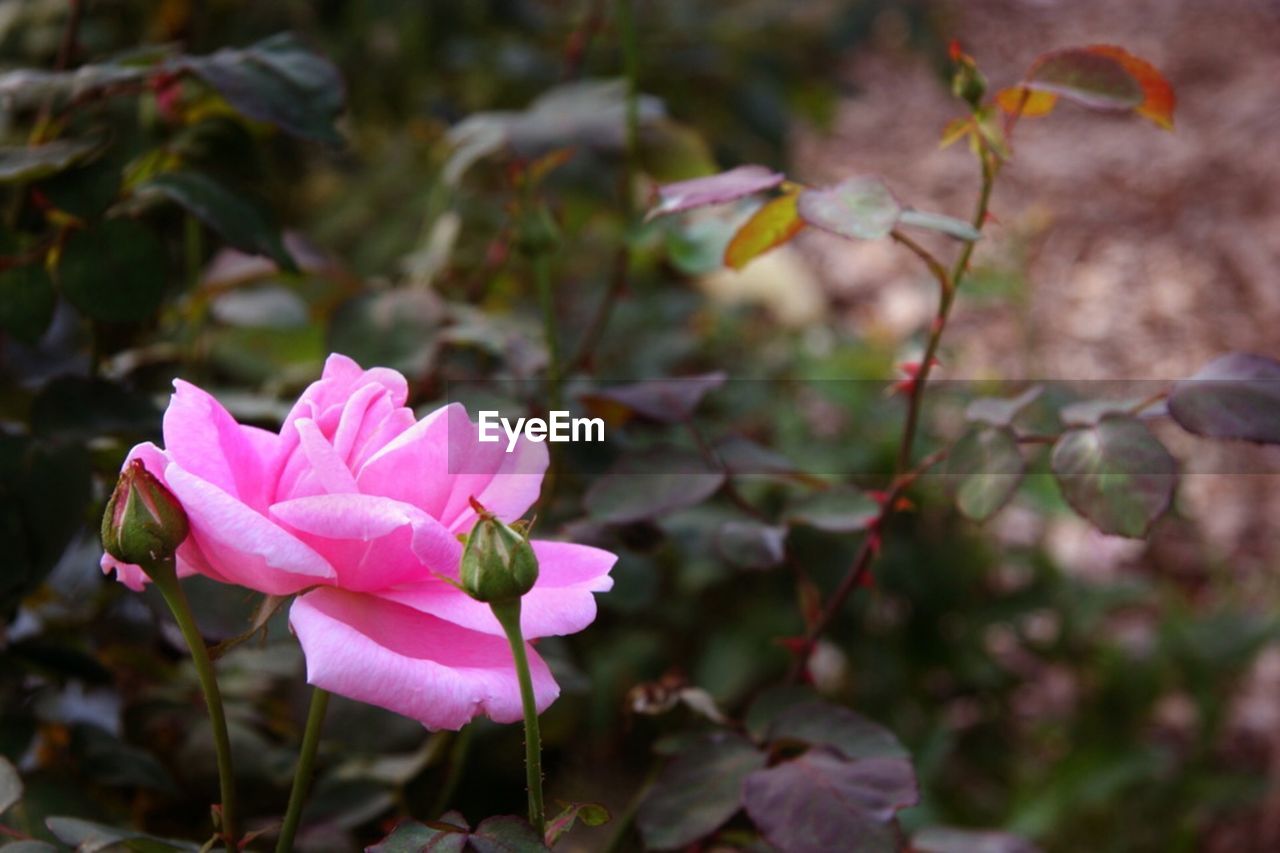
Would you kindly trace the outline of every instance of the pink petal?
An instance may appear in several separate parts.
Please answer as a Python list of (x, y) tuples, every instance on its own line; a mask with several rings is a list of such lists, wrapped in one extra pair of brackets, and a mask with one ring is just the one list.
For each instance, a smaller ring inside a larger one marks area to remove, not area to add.
[(262, 430), (240, 426), (218, 401), (206, 392), (182, 380), (174, 380), (175, 390), (163, 420), (163, 430), (168, 458), (199, 478), (213, 484), (257, 509), (265, 509), (272, 483), (270, 475), (278, 439)]
[[(521, 599), (521, 630), (526, 639), (572, 634), (585, 628), (594, 620), (597, 610), (594, 593), (608, 591), (614, 584), (608, 573), (617, 559), (614, 554), (594, 547), (560, 542), (534, 541), (532, 545), (539, 560), (539, 578), (537, 584)], [(474, 630), (496, 636), (503, 636), (503, 632), (487, 604), (476, 601), (448, 583), (435, 579), (422, 583), (377, 593), (382, 597)]]
[(269, 594), (289, 594), (336, 577), (335, 569), (318, 553), (278, 525), (223, 490), (174, 464), (170, 464), (165, 473), (170, 488), (182, 503), (188, 515), (193, 540), (218, 579)]
[(413, 506), (387, 498), (358, 494), (335, 494), (299, 498), (272, 505), (270, 514), (303, 542), (325, 557), (338, 572), (338, 585), (345, 589), (362, 591), (375, 590), (400, 584), (421, 582), (432, 577), (433, 572), (456, 576), (462, 544), (435, 520)]
[[(519, 689), (511, 653), (505, 639), (473, 632), (415, 610), (371, 596), (330, 589), (312, 591), (294, 601), (289, 618), (306, 656), (308, 682), (321, 688), (419, 720), (430, 729), (458, 729), (477, 716), (484, 715), (504, 724), (522, 719)], [(537, 708), (544, 711), (558, 695), (558, 688), (541, 658), (529, 646), (528, 651)]]
[(347, 401), (363, 386), (372, 384), (380, 386), (387, 391), (395, 406), (403, 406), (408, 396), (408, 385), (404, 377), (396, 371), (385, 368), (377, 368), (367, 371), (362, 370), (358, 364), (346, 356), (334, 353), (327, 359), (321, 379), (314, 382), (304, 391), (285, 422), (286, 426), (298, 417), (309, 417), (323, 424), (329, 411), (341, 412)]
[(480, 443), (478, 429), (460, 404), (454, 403), (438, 409), (390, 442), (367, 461), (356, 476), (362, 492), (390, 496), (417, 506), (440, 520), (454, 532), (468, 532), (476, 517), (469, 500), (474, 498), (505, 521), (517, 520), (537, 500), (548, 461), (546, 446), (521, 439), (512, 453), (505, 453), (506, 443)]
[(301, 450), (309, 465), (309, 473), (326, 493), (353, 493), (358, 491), (355, 479), (345, 462), (321, 432), (315, 422), (307, 418), (300, 418), (292, 424), (298, 432)]

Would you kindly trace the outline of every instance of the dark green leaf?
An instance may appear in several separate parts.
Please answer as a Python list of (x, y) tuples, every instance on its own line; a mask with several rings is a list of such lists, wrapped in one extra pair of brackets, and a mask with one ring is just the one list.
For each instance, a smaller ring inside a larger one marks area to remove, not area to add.
[(584, 495), (583, 506), (591, 517), (610, 523), (627, 523), (653, 518), (700, 503), (718, 490), (725, 480), (724, 472), (710, 469), (698, 455), (687, 451), (672, 449), (656, 449), (625, 456), (605, 474), (596, 480)]
[(1168, 402), (1169, 413), (1177, 423), (1190, 432), (1216, 439), (1239, 440), (1271, 444), (1280, 443), (1280, 362), (1260, 355), (1236, 352), (1215, 359), (1189, 379), (1174, 383)]
[(96, 320), (112, 323), (132, 322), (149, 318), (159, 307), (164, 295), (166, 276), (165, 248), (149, 229), (129, 219), (109, 219), (91, 229), (76, 232), (67, 243), (60, 257), (57, 276), (65, 297), (86, 315)]
[(72, 748), (81, 759), (83, 773), (96, 784), (111, 787), (141, 787), (163, 792), (173, 790), (176, 784), (169, 773), (154, 755), (121, 741), (106, 731), (95, 726), (83, 724), (73, 728)]
[(822, 701), (809, 701), (792, 705), (780, 713), (768, 727), (766, 736), (769, 741), (800, 741), (810, 745), (831, 747), (850, 759), (873, 758), (910, 758), (909, 753), (891, 731), (845, 707)]
[(338, 69), (328, 60), (305, 49), (291, 33), (281, 33), (243, 49), (225, 48), (205, 57), (178, 59), (174, 65), (195, 75), (214, 88), (240, 113), (252, 119), (274, 125), (297, 137), (335, 145), (342, 141), (334, 125), (344, 106), (344, 86)]
[(0, 271), (0, 327), (22, 342), (30, 344), (36, 343), (48, 328), (53, 316), (56, 305), (56, 295), (48, 272), (42, 263), (37, 262)]
[(33, 840), (20, 840), (0, 845), (0, 850), (4, 853), (60, 853), (60, 848), (43, 841)]
[(854, 176), (832, 186), (806, 190), (800, 195), (798, 206), (802, 218), (811, 224), (841, 236), (859, 239), (876, 239), (888, 235), (898, 220), (901, 213), (900, 205), (880, 179), (870, 176)]
[(683, 847), (715, 831), (741, 808), (743, 781), (750, 774), (765, 765), (766, 755), (745, 739), (735, 734), (720, 733), (693, 744), (665, 767), (637, 813), (637, 825), (647, 848), (658, 850), (669, 850)]
[(716, 532), (715, 543), (718, 552), (729, 562), (738, 567), (749, 569), (767, 569), (783, 563), (785, 552), (786, 527), (767, 524), (752, 520), (729, 520), (720, 525)]
[(178, 204), (218, 233), (232, 246), (249, 253), (269, 257), (285, 270), (296, 273), (297, 265), (283, 243), (279, 230), (255, 204), (231, 191), (207, 175), (190, 171), (175, 171), (159, 174), (135, 188), (134, 197), (143, 203), (158, 197)]
[(1095, 427), (1071, 429), (1062, 435), (1053, 448), (1051, 467), (1064, 496), (1073, 507), (1105, 533), (1134, 537), (1143, 537), (1150, 526), (1170, 505), (1177, 477), (1176, 461), (1142, 423), (1133, 418), (1113, 415), (1102, 419)]
[(146, 438), (158, 438), (162, 413), (151, 399), (108, 380), (69, 376), (53, 380), (43, 387), (31, 406), (30, 422), (32, 431), (38, 435), (87, 440), (107, 435), (135, 436)]
[(1107, 416), (1130, 414), (1134, 408), (1144, 401), (1140, 398), (1116, 400), (1087, 400), (1075, 402), (1062, 407), (1058, 417), (1065, 426), (1093, 426)]
[(65, 170), (85, 160), (99, 148), (99, 141), (92, 140), (62, 139), (31, 147), (0, 147), (0, 184), (35, 181)]
[(1006, 427), (978, 427), (967, 432), (952, 448), (948, 456), (946, 466), (947, 488), (961, 513), (975, 521), (984, 521), (1003, 507), (1016, 491), (1024, 475), (1026, 465), (1014, 434)]
[(834, 850), (856, 850), (860, 853), (889, 853), (898, 849), (894, 817), (897, 810), (916, 804), (918, 797), (915, 775), (909, 762), (901, 759), (879, 758), (849, 761), (833, 751), (817, 747), (795, 759), (749, 774), (743, 786), (743, 802), (751, 818), (769, 842), (785, 853), (823, 853)]
[(866, 493), (852, 487), (837, 487), (816, 494), (792, 507), (787, 518), (789, 523), (802, 524), (828, 532), (844, 533), (866, 530), (880, 515), (880, 505)]

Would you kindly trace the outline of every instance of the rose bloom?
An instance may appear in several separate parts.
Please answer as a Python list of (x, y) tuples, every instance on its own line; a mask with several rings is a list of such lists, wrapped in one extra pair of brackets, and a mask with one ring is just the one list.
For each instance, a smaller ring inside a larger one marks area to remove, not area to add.
[[(463, 545), (458, 536), (469, 533), (476, 519), (471, 498), (508, 524), (523, 515), (538, 498), (548, 459), (546, 445), (522, 440), (509, 455), (503, 443), (479, 443), (477, 428), (460, 404), (445, 405), (418, 421), (408, 407), (406, 378), (389, 368), (365, 369), (336, 353), (328, 359), (322, 377), (303, 392), (278, 433), (240, 424), (209, 394), (180, 379), (163, 420), (164, 449), (143, 442), (129, 452), (174, 493), (189, 516), (190, 534), (175, 554), (179, 576), (198, 574), (272, 595), (299, 594), (291, 606), (290, 623), (302, 644), (310, 684), (417, 719), (431, 729), (457, 729), (482, 713), (501, 723), (521, 719), (522, 709), (512, 654), (503, 631), (486, 604), (475, 601), (443, 578), (457, 578)], [(596, 617), (594, 593), (609, 590), (615, 554), (570, 542), (532, 541), (541, 568), (538, 581), (522, 600), (522, 627), (525, 639), (579, 632)], [(547, 708), (559, 691), (543, 659), (527, 648), (538, 710)], [(146, 579), (141, 569), (104, 555), (101, 566), (138, 591)]]

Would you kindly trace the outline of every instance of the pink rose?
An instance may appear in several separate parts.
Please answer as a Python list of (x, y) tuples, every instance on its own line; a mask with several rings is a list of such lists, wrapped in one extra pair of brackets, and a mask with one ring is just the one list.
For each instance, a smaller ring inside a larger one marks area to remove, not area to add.
[[(277, 433), (239, 424), (211, 395), (179, 379), (163, 421), (164, 450), (146, 442), (130, 451), (179, 498), (189, 516), (191, 532), (176, 554), (179, 576), (197, 574), (274, 595), (301, 593), (292, 606), (289, 620), (303, 647), (310, 684), (412, 717), (430, 728), (457, 729), (481, 713), (501, 723), (519, 720), (523, 714), (512, 656), (503, 631), (485, 604), (474, 601), (439, 576), (457, 578), (462, 546), (457, 536), (469, 532), (476, 518), (471, 497), (508, 523), (522, 516), (537, 499), (548, 460), (545, 445), (523, 441), (508, 455), (505, 443), (479, 443), (477, 428), (459, 403), (440, 408), (418, 422), (408, 407), (406, 378), (391, 369), (365, 369), (336, 353), (328, 358), (322, 378), (306, 389)], [(526, 639), (577, 632), (595, 619), (594, 593), (609, 590), (615, 554), (581, 544), (534, 540), (541, 571), (536, 586), (523, 598), (522, 627)], [(544, 710), (559, 693), (544, 661), (528, 649), (538, 709)], [(146, 580), (140, 569), (103, 556), (102, 566), (137, 591)]]

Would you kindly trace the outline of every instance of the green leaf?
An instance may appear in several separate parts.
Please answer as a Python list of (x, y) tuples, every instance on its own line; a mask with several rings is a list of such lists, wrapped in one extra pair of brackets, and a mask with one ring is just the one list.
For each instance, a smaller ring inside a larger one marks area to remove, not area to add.
[(23, 793), (23, 785), (15, 767), (7, 758), (0, 756), (0, 815), (21, 800)]
[(1109, 415), (1139, 414), (1133, 410), (1143, 403), (1143, 398), (1135, 398), (1115, 400), (1082, 400), (1063, 406), (1059, 412), (1059, 419), (1065, 426), (1093, 426)]
[(567, 803), (559, 813), (547, 822), (545, 837), (546, 846), (551, 847), (579, 821), (585, 825), (591, 827), (602, 825), (612, 819), (609, 812), (603, 805), (592, 803)]
[(31, 147), (0, 147), (0, 184), (35, 181), (63, 171), (84, 161), (99, 148), (100, 143), (96, 140), (84, 140), (62, 139)]
[(109, 380), (64, 375), (47, 383), (33, 401), (30, 416), (31, 430), (38, 435), (83, 440), (90, 440), (109, 435), (158, 439), (163, 413), (150, 398)]
[(880, 179), (870, 176), (855, 176), (831, 186), (803, 191), (799, 198), (798, 207), (801, 217), (810, 224), (844, 237), (859, 239), (875, 239), (887, 236), (897, 222), (902, 211), (897, 201)]
[(164, 296), (166, 276), (165, 248), (149, 229), (129, 219), (110, 219), (89, 230), (77, 231), (68, 241), (60, 256), (57, 278), (65, 297), (88, 317), (107, 323), (135, 322), (148, 318), (158, 309)]
[(717, 830), (741, 808), (743, 781), (752, 773), (765, 765), (766, 755), (740, 735), (721, 732), (700, 740), (685, 750), (663, 769), (637, 813), (637, 825), (647, 849), (670, 850), (683, 847)]
[(791, 508), (787, 516), (788, 524), (802, 524), (831, 533), (848, 533), (867, 529), (880, 516), (881, 506), (866, 493), (852, 487), (836, 487), (816, 494), (798, 503)]
[(981, 398), (971, 401), (966, 408), (965, 417), (972, 422), (979, 422), (999, 427), (1009, 426), (1022, 411), (1039, 397), (1043, 390), (1042, 386), (1034, 385), (1012, 398)]
[(159, 174), (135, 188), (134, 197), (144, 204), (150, 199), (161, 198), (178, 204), (218, 233), (232, 246), (246, 252), (269, 257), (285, 270), (297, 273), (298, 266), (284, 245), (279, 231), (255, 204), (235, 194), (205, 174), (189, 171), (176, 171)]
[(725, 481), (725, 473), (711, 469), (701, 457), (689, 451), (667, 448), (658, 448), (625, 456), (592, 484), (583, 497), (583, 507), (592, 518), (609, 523), (621, 524), (650, 519), (699, 504), (717, 491)]
[(238, 112), (252, 119), (274, 125), (297, 137), (335, 145), (343, 141), (334, 124), (344, 108), (345, 88), (338, 69), (328, 60), (304, 48), (291, 33), (281, 33), (242, 49), (225, 48), (205, 57), (184, 57), (175, 61), (172, 66), (193, 74), (218, 91)]
[(1104, 418), (1094, 427), (1070, 429), (1055, 443), (1051, 458), (1051, 468), (1066, 500), (1104, 533), (1139, 538), (1145, 535), (1152, 522), (1167, 510), (1171, 502), (1177, 478), (1176, 461), (1142, 423), (1130, 417), (1112, 415)]
[(717, 174), (664, 185), (658, 188), (659, 204), (647, 214), (647, 219), (710, 205), (723, 204), (778, 186), (786, 179), (784, 175), (759, 165), (745, 165)]
[(56, 305), (56, 296), (52, 282), (44, 265), (38, 262), (8, 269), (0, 272), (0, 327), (24, 343), (35, 344), (43, 335), (51, 323)]
[(909, 209), (904, 209), (897, 220), (900, 224), (909, 226), (929, 229), (943, 233), (962, 241), (973, 242), (981, 238), (981, 232), (967, 222), (945, 215)]
[(766, 739), (772, 743), (780, 741), (799, 741), (810, 745), (831, 747), (848, 759), (877, 758), (910, 758), (909, 753), (893, 733), (886, 728), (844, 707), (823, 701), (807, 701), (791, 705), (776, 716), (766, 731)]
[(741, 568), (759, 570), (771, 568), (782, 563), (785, 555), (785, 542), (788, 530), (785, 526), (770, 525), (754, 520), (728, 520), (718, 527), (715, 537), (715, 545), (718, 552), (730, 563)]
[(1216, 358), (1189, 379), (1175, 383), (1168, 399), (1169, 413), (1178, 424), (1191, 433), (1221, 440), (1239, 440), (1271, 444), (1280, 443), (1280, 362), (1260, 355), (1236, 352)]
[(1007, 427), (978, 427), (967, 432), (952, 448), (948, 456), (946, 466), (947, 488), (961, 513), (974, 521), (983, 522), (1003, 507), (1016, 491), (1024, 476), (1026, 465), (1014, 434)]
[(914, 771), (907, 760), (892, 758), (874, 758), (850, 761), (834, 751), (815, 747), (796, 759), (750, 773), (743, 786), (743, 802), (750, 817), (771, 844), (788, 853), (819, 853), (823, 851), (856, 849), (860, 853), (889, 853), (898, 849), (897, 834), (893, 822), (897, 810), (917, 804), (918, 794)]

